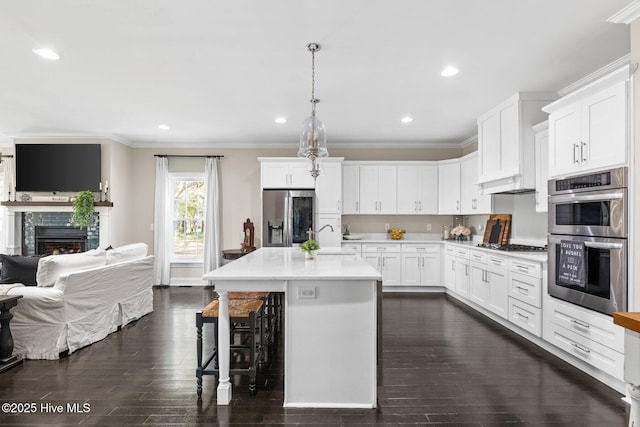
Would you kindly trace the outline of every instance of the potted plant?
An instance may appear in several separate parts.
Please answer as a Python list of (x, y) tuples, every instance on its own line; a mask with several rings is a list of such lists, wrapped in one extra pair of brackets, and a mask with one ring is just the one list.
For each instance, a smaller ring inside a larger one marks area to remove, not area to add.
[(73, 203), (73, 213), (71, 221), (75, 226), (87, 228), (93, 224), (93, 220), (95, 196), (92, 191), (86, 190), (78, 193)]
[(308, 259), (313, 259), (315, 255), (315, 253), (320, 247), (317, 241), (312, 239), (309, 239), (302, 244), (301, 248), (305, 253), (305, 258)]

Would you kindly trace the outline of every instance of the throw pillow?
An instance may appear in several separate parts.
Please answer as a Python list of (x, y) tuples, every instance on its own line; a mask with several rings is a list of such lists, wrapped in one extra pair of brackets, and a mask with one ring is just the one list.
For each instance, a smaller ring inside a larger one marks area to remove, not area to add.
[(38, 263), (42, 256), (32, 256), (10, 255), (0, 254), (0, 263), (3, 265), (0, 273), (0, 284), (22, 283), (26, 286), (36, 286), (36, 274), (38, 266)]
[(85, 252), (73, 254), (53, 255), (47, 256), (42, 258), (39, 263), (36, 278), (37, 286), (42, 287), (49, 287), (53, 286), (60, 275), (89, 269), (106, 265), (106, 252), (102, 250), (93, 250)]

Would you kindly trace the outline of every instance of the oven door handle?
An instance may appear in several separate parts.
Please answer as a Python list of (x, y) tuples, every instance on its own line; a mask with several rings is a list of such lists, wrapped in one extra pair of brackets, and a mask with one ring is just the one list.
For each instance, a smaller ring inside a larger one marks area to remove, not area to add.
[(596, 201), (617, 200), (625, 198), (623, 192), (615, 193), (605, 193), (594, 195), (576, 195), (572, 194), (568, 195), (554, 195), (549, 198), (552, 203), (563, 202), (571, 202), (592, 201)]
[(601, 249), (621, 249), (623, 248), (623, 244), (619, 243), (613, 243), (595, 242), (587, 241), (585, 242), (584, 243), (585, 247), (589, 247)]

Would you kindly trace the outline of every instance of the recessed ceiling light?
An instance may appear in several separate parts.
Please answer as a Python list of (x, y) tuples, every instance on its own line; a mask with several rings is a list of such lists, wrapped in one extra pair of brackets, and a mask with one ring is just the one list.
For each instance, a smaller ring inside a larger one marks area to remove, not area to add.
[(35, 48), (31, 50), (36, 54), (44, 58), (51, 60), (57, 60), (61, 57), (56, 52), (48, 48), (39, 48), (37, 49)]
[(413, 118), (409, 116), (406, 116), (401, 119), (402, 124), (403, 123), (411, 123), (413, 120)]
[(275, 119), (275, 123), (279, 124), (283, 124), (287, 122), (287, 119), (284, 117), (278, 117)]
[(171, 128), (168, 125), (164, 124), (160, 124), (159, 126), (158, 124), (158, 129), (163, 130), (168, 130)]
[(446, 69), (445, 67), (441, 73), (441, 76), (446, 77), (450, 77), (455, 75), (458, 74), (459, 70), (455, 67), (451, 66), (447, 66)]

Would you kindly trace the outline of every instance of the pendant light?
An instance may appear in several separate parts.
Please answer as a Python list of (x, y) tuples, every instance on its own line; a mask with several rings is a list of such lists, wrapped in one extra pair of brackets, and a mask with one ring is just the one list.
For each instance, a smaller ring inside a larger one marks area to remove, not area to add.
[(320, 50), (320, 45), (316, 43), (309, 43), (306, 48), (312, 53), (312, 69), (311, 102), (312, 107), (311, 116), (305, 119), (302, 123), (301, 128), (300, 143), (298, 153), (298, 157), (305, 157), (311, 160), (311, 168), (310, 172), (315, 180), (320, 172), (316, 161), (318, 158), (327, 157), (328, 153), (326, 142), (326, 136), (324, 123), (316, 117), (316, 106), (319, 100), (315, 98), (315, 53)]

